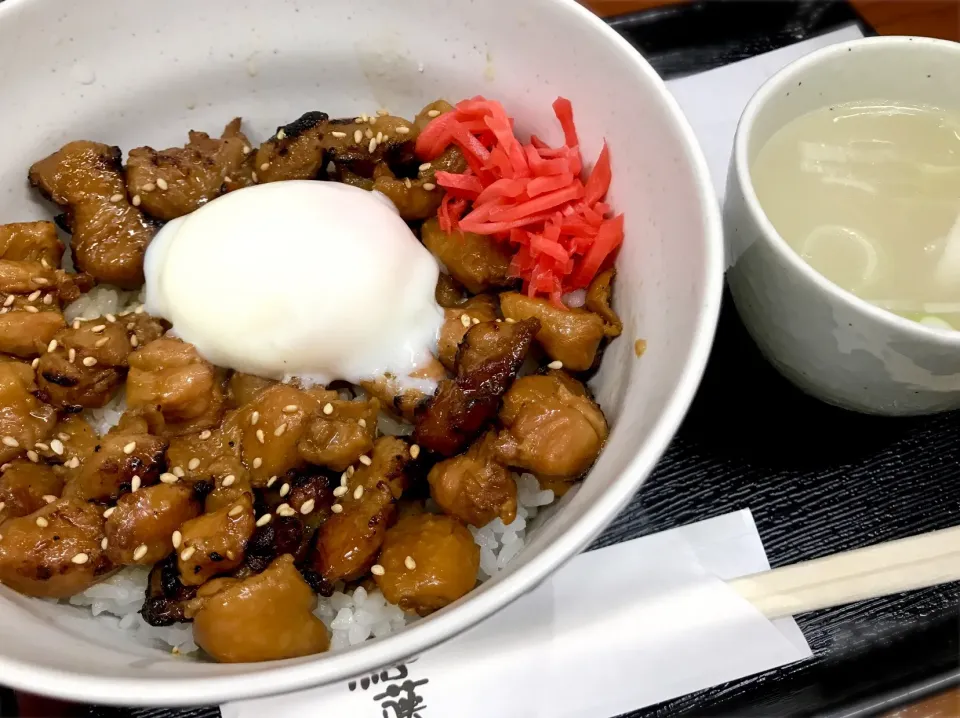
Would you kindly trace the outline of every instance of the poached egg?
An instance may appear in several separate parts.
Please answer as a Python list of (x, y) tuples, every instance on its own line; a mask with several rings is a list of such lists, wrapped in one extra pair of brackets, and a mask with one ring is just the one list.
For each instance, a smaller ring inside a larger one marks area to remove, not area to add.
[(146, 311), (172, 322), (174, 335), (194, 345), (204, 358), (216, 365), (277, 380), (299, 379), (309, 384), (325, 384), (338, 379), (354, 383), (388, 374), (422, 389), (423, 380), (408, 379), (408, 374), (431, 360), (444, 314), (433, 298), (440, 268), (384, 195), (339, 183), (318, 181), (285, 181), (252, 186), (223, 195), (188, 215), (170, 221), (159, 231), (146, 252)]

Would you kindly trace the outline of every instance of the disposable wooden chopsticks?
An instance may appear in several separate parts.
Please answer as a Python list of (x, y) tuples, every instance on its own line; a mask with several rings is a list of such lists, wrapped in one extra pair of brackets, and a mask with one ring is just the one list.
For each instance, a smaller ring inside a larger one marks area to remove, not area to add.
[(960, 579), (960, 526), (836, 554), (732, 580), (727, 583), (770, 619), (782, 617), (944, 583)]

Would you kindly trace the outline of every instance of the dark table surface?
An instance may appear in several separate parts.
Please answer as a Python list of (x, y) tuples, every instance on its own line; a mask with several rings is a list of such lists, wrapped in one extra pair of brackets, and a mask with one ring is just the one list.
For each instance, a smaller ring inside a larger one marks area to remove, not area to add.
[[(862, 416), (824, 405), (798, 392), (765, 363), (748, 337), (726, 298), (716, 344), (700, 391), (681, 430), (646, 485), (595, 544), (595, 548), (747, 507), (751, 508), (773, 567), (960, 524), (960, 413), (909, 419), (890, 419)], [(863, 715), (875, 712), (879, 704), (956, 682), (960, 674), (960, 584), (951, 584), (799, 616), (798, 621), (815, 655), (807, 661), (699, 692), (628, 714), (630, 718), (688, 715)], [(610, 21), (668, 78), (709, 69), (794, 42), (859, 19), (846, 2), (743, 3), (722, 0), (655, 10)], [(87, 716), (137, 718), (217, 718), (216, 707), (177, 711), (88, 707)]]

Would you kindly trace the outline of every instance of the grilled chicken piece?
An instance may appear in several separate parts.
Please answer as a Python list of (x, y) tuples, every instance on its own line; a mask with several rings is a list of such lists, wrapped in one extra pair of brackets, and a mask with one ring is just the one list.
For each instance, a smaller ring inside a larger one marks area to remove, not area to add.
[(604, 320), (601, 316), (585, 309), (579, 308), (562, 309), (539, 297), (529, 297), (520, 293), (508, 292), (500, 295), (501, 309), (506, 318), (519, 321), (534, 317), (540, 321), (541, 327), (536, 338), (551, 359), (562, 362), (564, 368), (570, 371), (585, 371), (593, 366), (598, 347), (606, 332)]
[(233, 372), (230, 377), (227, 386), (227, 408), (236, 409), (252, 401), (264, 390), (279, 382), (253, 375), (239, 372)]
[(147, 218), (128, 200), (122, 172), (122, 154), (119, 148), (88, 141), (74, 141), (30, 167), (29, 180), (44, 196), (62, 207), (65, 213), (57, 221), (73, 235), (71, 246), (76, 267), (99, 281), (113, 284), (125, 289), (135, 289), (143, 284), (143, 259), (146, 248), (159, 225)]
[(53, 341), (45, 347), (37, 369), (40, 396), (54, 405), (74, 412), (82, 408), (99, 408), (109, 402), (125, 376), (129, 357), (136, 348), (157, 338), (164, 332), (164, 323), (145, 314), (130, 314), (119, 318), (110, 316), (87, 320), (77, 320), (54, 335)]
[(63, 488), (63, 480), (47, 465), (22, 459), (18, 459), (6, 465), (0, 478), (0, 526), (7, 519), (25, 516), (34, 512), (59, 498)]
[(146, 622), (153, 626), (167, 626), (186, 620), (185, 613), (187, 602), (195, 597), (197, 588), (193, 586), (184, 586), (180, 579), (177, 564), (177, 553), (171, 553), (152, 567), (148, 579), (148, 584), (145, 594), (145, 600), (140, 612)]
[(141, 210), (155, 218), (166, 221), (188, 214), (209, 201), (229, 191), (252, 185), (253, 158), (251, 143), (240, 130), (241, 118), (235, 118), (225, 128), (220, 139), (213, 139), (205, 132), (189, 131), (189, 142), (183, 147), (157, 151), (149, 147), (142, 147), (130, 150), (125, 172), (127, 190), (130, 197), (139, 196)]
[(502, 461), (516, 467), (528, 470), (539, 476), (575, 479), (583, 475), (595, 461), (607, 437), (608, 429), (602, 411), (588, 395), (584, 385), (562, 372), (552, 372), (546, 375), (527, 376), (517, 380), (504, 397), (499, 417), (506, 428), (500, 432), (497, 443), (497, 450)]
[(416, 131), (417, 135), (431, 122), (438, 116), (454, 110), (454, 106), (445, 100), (439, 99), (425, 106), (417, 115), (413, 123)]
[(164, 465), (164, 453), (167, 443), (161, 438), (145, 433), (143, 426), (120, 424), (100, 439), (93, 452), (80, 460), (79, 470), (68, 480), (63, 495), (88, 500), (114, 502), (123, 494), (133, 489), (135, 484), (139, 487), (151, 486), (158, 481)]
[(276, 558), (285, 554), (290, 555), (296, 563), (303, 561), (308, 555), (313, 537), (313, 530), (306, 526), (299, 516), (282, 516), (272, 515), (269, 523), (256, 528), (255, 533), (248, 543), (245, 558), (245, 567), (247, 575), (264, 571)]
[(83, 591), (107, 576), (113, 567), (101, 548), (103, 525), (102, 508), (78, 499), (62, 498), (43, 507), (31, 514), (5, 522), (0, 540), (0, 582), (12, 589), (28, 596), (51, 598), (65, 598)]
[(322, 410), (310, 420), (297, 446), (299, 453), (307, 462), (327, 467), (336, 472), (342, 472), (357, 461), (361, 455), (372, 450), (376, 433), (380, 402), (375, 397), (365, 401), (347, 401), (337, 400), (325, 403)]
[(201, 507), (192, 487), (185, 483), (170, 484), (161, 483), (123, 495), (109, 513), (104, 528), (107, 544), (106, 550), (108, 558), (116, 565), (150, 565), (162, 559), (174, 550), (172, 536), (185, 522), (199, 515)]
[(405, 611), (414, 611), (423, 616), (441, 608), (463, 596), (475, 586), (480, 559), (480, 551), (471, 534), (461, 522), (451, 516), (428, 514), (407, 515), (386, 532), (378, 563), (383, 569), (382, 573), (374, 574), (374, 580), (388, 602), (396, 604)]
[(615, 276), (615, 269), (611, 268), (599, 274), (593, 279), (588, 288), (585, 301), (586, 308), (598, 315), (604, 320), (605, 335), (612, 338), (618, 336), (622, 333), (622, 322), (617, 314), (612, 308), (611, 300), (612, 286)]
[(330, 121), (328, 130), (323, 139), (322, 145), (327, 159), (334, 163), (333, 179), (345, 181), (351, 176), (357, 179), (370, 180), (374, 178), (377, 167), (393, 167), (408, 173), (419, 165), (414, 152), (414, 142), (418, 134), (409, 121), (399, 117), (387, 115), (383, 116), (335, 119)]
[(311, 533), (332, 515), (331, 506), (335, 502), (330, 479), (317, 471), (308, 469), (304, 471), (292, 471), (277, 480), (273, 485), (274, 491), (266, 493), (264, 497), (268, 508), (275, 518), (294, 513), (300, 518)]
[(472, 445), (465, 453), (438, 463), (429, 471), (428, 478), (432, 497), (444, 512), (476, 527), (481, 527), (498, 517), (506, 524), (510, 524), (516, 517), (517, 499), (517, 487), (511, 473), (500, 461), (496, 449), (497, 439), (496, 432), (491, 430)]
[(200, 356), (194, 346), (177, 339), (161, 338), (146, 345), (129, 357), (130, 366), (127, 384), (127, 404), (132, 409), (137, 409), (149, 419), (155, 432), (164, 436), (174, 436), (199, 431), (219, 424), (224, 411), (223, 373)]
[(411, 461), (409, 446), (399, 438), (387, 436), (377, 440), (369, 466), (364, 462), (341, 487), (344, 491), (337, 490), (340, 510), (320, 527), (315, 550), (311, 559), (311, 567), (320, 576), (330, 583), (340, 580), (352, 580), (363, 576), (375, 560), (387, 527), (392, 521), (396, 513), (395, 503), (407, 485), (406, 465)]
[(200, 585), (216, 574), (228, 573), (243, 564), (245, 548), (255, 529), (255, 520), (251, 495), (244, 495), (231, 506), (226, 506), (212, 513), (206, 513), (183, 524), (181, 528), (182, 541), (179, 547), (178, 565), (181, 581), (186, 585)]
[(497, 299), (489, 295), (478, 295), (462, 303), (457, 307), (445, 309), (445, 320), (441, 328), (438, 340), (438, 358), (445, 367), (454, 371), (457, 353), (461, 342), (469, 329), (474, 325), (483, 322), (489, 322), (497, 320)]
[[(409, 422), (414, 422), (418, 409), (426, 403), (430, 397), (425, 392), (415, 388), (404, 388), (398, 380), (391, 376), (386, 375), (373, 380), (361, 381), (361, 387), (380, 401), (382, 407)], [(436, 382), (447, 378), (447, 374), (442, 364), (431, 357), (427, 363), (409, 375), (414, 379), (425, 379)]]
[(99, 442), (99, 437), (92, 427), (80, 414), (66, 414), (56, 425), (48, 441), (35, 443), (34, 449), (42, 461), (53, 465), (59, 476), (72, 476), (72, 472), (78, 469), (83, 459), (94, 453), (94, 448)]
[(429, 251), (443, 263), (450, 275), (464, 286), (469, 292), (476, 294), (495, 288), (509, 287), (515, 282), (509, 275), (511, 255), (507, 244), (498, 242), (491, 237), (465, 232), (456, 231), (449, 234), (441, 229), (437, 219), (433, 218), (425, 222), (421, 230), (421, 236), (423, 243)]
[(47, 221), (35, 221), (0, 225), (0, 259), (18, 261), (26, 261), (39, 263), (45, 268), (55, 268), (60, 267), (65, 248), (58, 236), (54, 223)]
[(464, 303), (466, 299), (463, 286), (449, 275), (441, 272), (438, 278), (438, 282), (435, 291), (435, 300), (442, 308), (454, 308)]
[(286, 180), (304, 180), (317, 178), (323, 170), (325, 163), (323, 141), (327, 129), (329, 117), (326, 113), (314, 111), (306, 113), (293, 122), (278, 129), (275, 135), (261, 145), (256, 152), (254, 163), (255, 181), (262, 183)]
[(453, 145), (432, 162), (420, 165), (415, 179), (407, 178), (398, 178), (386, 162), (382, 162), (375, 167), (372, 188), (386, 195), (393, 203), (404, 220), (411, 221), (424, 220), (435, 216), (444, 194), (443, 190), (437, 186), (435, 174), (439, 171), (454, 173), (463, 173), (467, 168), (467, 164), (459, 148)]
[(34, 447), (37, 442), (47, 442), (56, 424), (56, 412), (54, 408), (37, 400), (33, 393), (36, 388), (27, 367), (19, 363), (5, 362), (0, 364), (0, 463), (11, 461)]
[(329, 636), (323, 623), (312, 613), (317, 604), (317, 598), (295, 568), (291, 557), (285, 555), (277, 559), (263, 572), (241, 580), (230, 578), (216, 579), (198, 589), (196, 598), (188, 604), (187, 616), (194, 619), (194, 638), (197, 644), (217, 661), (231, 663), (276, 660), (320, 653), (329, 649)]
[(0, 351), (14, 356), (27, 358), (39, 355), (49, 343), (64, 326), (64, 320), (61, 312), (51, 311), (30, 312), (23, 309), (25, 305), (22, 299), (18, 299), (15, 305), (0, 309)]
[(540, 324), (535, 318), (515, 323), (486, 322), (475, 325), (467, 332), (457, 356), (455, 380), (442, 380), (433, 398), (420, 415), (414, 433), (415, 440), (421, 446), (445, 456), (452, 456), (481, 432), (485, 424), (496, 415), (501, 397), (507, 390), (524, 360)]
[(167, 454), (167, 461), (171, 471), (191, 482), (217, 480), (217, 487), (227, 476), (234, 476), (235, 480), (249, 482), (248, 472), (240, 457), (242, 434), (240, 425), (242, 417), (238, 411), (228, 412), (220, 427), (204, 430), (198, 433), (180, 436), (171, 438)]

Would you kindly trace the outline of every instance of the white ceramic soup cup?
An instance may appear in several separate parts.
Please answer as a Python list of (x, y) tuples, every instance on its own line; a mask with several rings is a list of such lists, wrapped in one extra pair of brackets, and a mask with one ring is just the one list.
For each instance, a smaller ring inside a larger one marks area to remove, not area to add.
[[(0, 682), (30, 691), (85, 701), (116, 704), (199, 705), (301, 689), (360, 674), (412, 655), (467, 628), (531, 589), (595, 537), (643, 483), (675, 432), (692, 399), (709, 353), (719, 307), (723, 267), (720, 219), (705, 163), (689, 126), (658, 76), (625, 40), (572, 0), (419, 0), (395, 4), (380, 0), (255, 2), (175, 0), (153, 3), (125, 0), (7, 0), (0, 4), (0, 222), (52, 217), (52, 210), (26, 187), (27, 167), (71, 139), (85, 138), (130, 147), (182, 145), (188, 129), (218, 131), (232, 117), (242, 115), (251, 138), (258, 141), (309, 109), (350, 116), (384, 107), (408, 116), (439, 96), (456, 100), (480, 93), (502, 101), (523, 132), (536, 132), (552, 143), (563, 138), (549, 107), (559, 94), (572, 100), (585, 157), (592, 163), (606, 137), (611, 149), (614, 177), (608, 200), (626, 215), (626, 241), (618, 260), (619, 275), (614, 302), (624, 322), (624, 334), (612, 344), (592, 385), (613, 427), (607, 446), (587, 480), (503, 574), (451, 606), (394, 635), (342, 651), (267, 664), (223, 665), (189, 661), (136, 645), (123, 633), (69, 621), (69, 607), (26, 598), (0, 587)], [(648, 350), (639, 360), (633, 351), (635, 338), (646, 339)]]
[(785, 124), (803, 114), (831, 104), (878, 99), (931, 104), (960, 109), (960, 44), (913, 37), (874, 37), (827, 47), (796, 61), (767, 81), (749, 102), (739, 123), (728, 179), (724, 213), (724, 227), (732, 265), (726, 276), (736, 307), (751, 336), (771, 363), (796, 386), (823, 401), (853, 410), (875, 414), (908, 415), (932, 413), (960, 407), (960, 333), (930, 328), (880, 309), (838, 287), (813, 269), (780, 237), (760, 206), (751, 179), (750, 168), (761, 147)]

